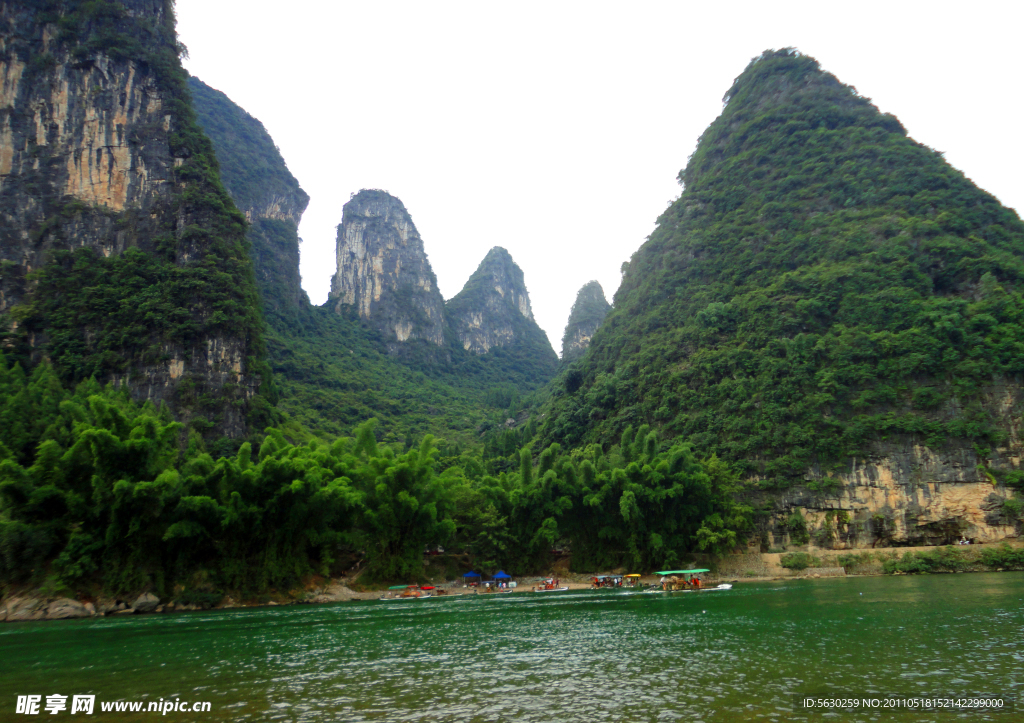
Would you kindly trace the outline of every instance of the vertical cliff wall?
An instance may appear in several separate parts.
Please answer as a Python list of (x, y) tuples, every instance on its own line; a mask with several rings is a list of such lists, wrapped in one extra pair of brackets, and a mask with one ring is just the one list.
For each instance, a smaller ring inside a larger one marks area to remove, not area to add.
[(190, 77), (189, 84), (198, 121), (213, 143), (225, 188), (250, 224), (247, 237), (251, 245), (250, 253), (265, 312), (272, 321), (280, 319), (286, 323), (309, 301), (301, 287), (298, 226), (309, 199), (287, 167), (275, 143), (261, 122), (230, 100), (224, 93), (211, 88), (195, 77)]
[(359, 317), (366, 320), (381, 333), (394, 350), (396, 344), (420, 338), (438, 346), (445, 345), (444, 303), (415, 225), (400, 200), (381, 190), (361, 190), (345, 204), (337, 238), (337, 267), (328, 304), (340, 313), (346, 305), (354, 308)]
[(600, 284), (596, 281), (590, 281), (580, 289), (571, 311), (562, 339), (562, 363), (568, 363), (580, 357), (589, 345), (591, 339), (610, 309)]
[(66, 382), (95, 376), (127, 386), (135, 398), (169, 402), (181, 418), (210, 433), (243, 434), (248, 414), (262, 405), (257, 398), (263, 368), (260, 312), (245, 235), (246, 223), (223, 189), (210, 143), (196, 124), (177, 43), (171, 0), (129, 0), (94, 2), (52, 0), (36, 3), (0, 2), (0, 310), (6, 350), (28, 360), (50, 359)]

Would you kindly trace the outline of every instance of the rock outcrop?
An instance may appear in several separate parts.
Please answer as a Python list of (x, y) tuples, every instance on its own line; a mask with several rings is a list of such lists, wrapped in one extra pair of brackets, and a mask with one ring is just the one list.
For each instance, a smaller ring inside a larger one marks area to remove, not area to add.
[(348, 306), (380, 332), (394, 352), (402, 342), (421, 339), (438, 346), (446, 344), (444, 302), (425, 252), (423, 242), (409, 214), (400, 200), (381, 190), (361, 190), (345, 204), (337, 238), (337, 271), (333, 279), (328, 305), (340, 313)]
[(494, 247), (488, 253), (461, 291), (446, 303), (445, 312), (450, 326), (465, 350), (482, 357), (485, 362), (500, 353), (521, 370), (538, 380), (550, 378), (557, 366), (557, 358), (546, 335), (534, 321), (523, 273), (505, 248)]
[(446, 314), (462, 345), (467, 350), (481, 355), (496, 347), (509, 346), (517, 340), (517, 328), (523, 325), (523, 320), (535, 324), (522, 270), (515, 263), (509, 253), (503, 247), (494, 247), (488, 253), (462, 290), (446, 304)]
[(195, 77), (190, 77), (189, 84), (198, 121), (213, 143), (225, 188), (250, 224), (247, 237), (251, 245), (250, 253), (265, 312), (271, 322), (282, 318), (287, 323), (299, 309), (309, 305), (308, 298), (300, 286), (298, 226), (309, 199), (287, 167), (276, 145), (262, 123), (230, 100), (224, 93), (211, 88)]
[(46, 611), (46, 620), (62, 619), (90, 617), (91, 613), (86, 609), (85, 605), (75, 600), (68, 598), (63, 598), (54, 601), (47, 606)]
[[(249, 363), (261, 359), (261, 328), (250, 261), (244, 249), (245, 222), (220, 185), (208, 141), (196, 125), (180, 63), (171, 4), (161, 0), (124, 0), (99, 4), (0, 2), (0, 335), (9, 351), (37, 360), (48, 357), (67, 382), (92, 376), (127, 387), (134, 398), (168, 402), (184, 422), (199, 414), (211, 420), (210, 432), (238, 436), (245, 432), (247, 412), (260, 384), (261, 373)], [(21, 305), (19, 325), (3, 315)], [(30, 270), (42, 275), (29, 282)]]
[(596, 281), (590, 281), (581, 288), (574, 303), (562, 339), (562, 363), (568, 363), (580, 357), (589, 345), (591, 339), (610, 309), (601, 285)]
[(160, 604), (159, 598), (152, 593), (147, 592), (140, 595), (130, 607), (137, 612), (146, 613), (155, 611)]

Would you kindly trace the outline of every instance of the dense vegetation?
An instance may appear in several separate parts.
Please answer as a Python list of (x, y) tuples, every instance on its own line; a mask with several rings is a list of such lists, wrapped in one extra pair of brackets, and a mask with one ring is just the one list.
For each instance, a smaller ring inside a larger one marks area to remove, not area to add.
[[(444, 349), (421, 340), (404, 343), (399, 355), (364, 320), (310, 305), (298, 284), (296, 218), (307, 200), (262, 126), (221, 94), (192, 79), (200, 119), (193, 113), (173, 34), (111, 2), (50, 2), (64, 44), (154, 66), (176, 123), (171, 141), (184, 191), (175, 202), (193, 223), (135, 236), (126, 253), (105, 258), (89, 250), (59, 251), (31, 278), (36, 293), (14, 312), (19, 325), (0, 353), (0, 585), (130, 594), (150, 588), (166, 599), (215, 601), (227, 590), (251, 597), (359, 566), (370, 580), (422, 580), (425, 550), (439, 546), (467, 566), (523, 574), (548, 569), (556, 548), (571, 550), (575, 571), (626, 566), (637, 571), (688, 564), (697, 552), (724, 553), (745, 543), (758, 518), (745, 477), (786, 486), (813, 465), (828, 469), (888, 435), (912, 434), (934, 448), (953, 438), (973, 445), (982, 459), (1007, 436), (986, 396), (993, 379), (1024, 372), (1024, 224), (857, 94), (793, 51), (769, 52), (754, 60), (729, 92), (723, 116), (710, 127), (680, 178), (686, 189), (628, 265), (611, 313), (596, 282), (581, 289), (570, 324), (600, 326), (588, 350), (545, 389), (558, 363), (542, 330), (510, 306), (516, 344), (477, 355), (464, 350), (450, 328)], [(190, 429), (176, 422), (167, 406), (141, 405), (95, 379), (136, 375), (140, 364), (167, 361), (167, 344), (190, 347), (226, 330), (248, 339), (251, 367), (264, 375), (263, 395), (247, 401), (184, 384), (178, 406), (198, 412)], [(228, 444), (208, 432), (223, 403), (247, 404), (254, 435)], [(486, 261), (447, 308), (453, 316), (491, 304), (493, 274)], [(950, 550), (889, 561), (887, 572), (959, 569), (961, 553)], [(785, 523), (793, 545), (812, 539), (803, 516), (795, 511)], [(989, 552), (985, 565), (1020, 568), (1017, 551)], [(66, 202), (52, 218), (62, 221), (101, 211)], [(799, 570), (816, 562), (808, 553), (794, 553), (782, 565)], [(32, 333), (45, 337), (48, 359), (29, 353)], [(266, 219), (258, 212), (284, 199), (291, 211)], [(1024, 473), (991, 471), (1024, 488)], [(133, 232), (137, 220), (127, 213), (116, 228)], [(1021, 503), (1011, 500), (1004, 511), (1019, 519)], [(249, 225), (235, 206), (255, 212)]]
[(802, 479), (810, 467), (827, 470), (893, 435), (911, 435), (935, 450), (953, 439), (976, 450), (982, 460), (1006, 439), (1006, 425), (986, 395), (1000, 379), (1024, 372), (1024, 223), (946, 163), (940, 154), (909, 139), (900, 123), (795, 51), (783, 50), (756, 57), (728, 91), (722, 115), (706, 130), (680, 179), (686, 189), (659, 219), (658, 228), (627, 265), (613, 308), (594, 338), (587, 356), (565, 374), (543, 438), (573, 446), (592, 441), (609, 443), (627, 426), (648, 423), (708, 454), (715, 453), (772, 487)]
[(183, 449), (178, 426), (165, 409), (134, 404), (123, 394), (89, 380), (65, 391), (50, 365), (40, 364), (30, 374), (0, 357), (0, 553), (0, 582), (127, 593), (150, 587), (164, 597), (212, 594), (228, 589), (247, 594), (296, 586), (308, 575), (336, 573), (363, 559), (370, 579), (416, 579), (422, 577), (424, 548), (439, 544), (468, 555), (468, 564), (525, 573), (549, 564), (553, 545), (570, 544), (575, 566), (628, 564), (640, 568), (680, 562), (687, 549), (721, 551), (736, 545), (737, 535), (749, 526), (750, 510), (734, 503), (735, 477), (716, 459), (700, 462), (686, 446), (661, 444), (655, 432), (629, 430), (607, 454), (596, 446), (566, 454), (555, 444), (534, 458), (529, 449), (516, 452), (520, 468), (491, 475), (480, 454), (461, 452), (428, 436), (411, 443), (381, 443), (375, 419), (358, 426), (354, 436), (292, 445), (280, 429), (271, 428), (257, 445), (243, 444), (236, 454), (214, 458), (194, 432)]

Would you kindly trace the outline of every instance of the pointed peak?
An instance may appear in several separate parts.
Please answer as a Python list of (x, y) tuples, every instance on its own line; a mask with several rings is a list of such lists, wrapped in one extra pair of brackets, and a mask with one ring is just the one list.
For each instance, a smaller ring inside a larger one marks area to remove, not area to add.
[(595, 279), (581, 287), (571, 311), (562, 339), (562, 359), (563, 363), (572, 361), (580, 357), (589, 345), (591, 338), (603, 321), (610, 308), (600, 284)]
[(512, 269), (519, 269), (511, 255), (504, 247), (496, 246), (490, 249), (478, 266), (478, 270), (486, 268), (501, 268), (506, 274), (513, 273)]
[(735, 80), (723, 99), (725, 105), (721, 114), (706, 130), (699, 140), (697, 148), (680, 178), (687, 189), (699, 183), (702, 177), (725, 160), (751, 150), (764, 154), (764, 136), (779, 131), (787, 138), (802, 132), (831, 131), (853, 127), (905, 136), (907, 132), (894, 116), (883, 113), (852, 86), (845, 85), (829, 72), (822, 70), (818, 61), (792, 48), (767, 50), (753, 59)]
[(386, 215), (386, 210), (400, 210), (404, 215), (408, 213), (402, 201), (385, 190), (379, 189), (362, 189), (359, 191), (351, 194), (350, 199), (343, 207), (343, 214), (354, 214), (368, 216)]
[(595, 280), (591, 280), (582, 286), (578, 292), (576, 303), (578, 303), (582, 300), (587, 300), (592, 299), (602, 301), (606, 306), (608, 303), (602, 287), (599, 282)]

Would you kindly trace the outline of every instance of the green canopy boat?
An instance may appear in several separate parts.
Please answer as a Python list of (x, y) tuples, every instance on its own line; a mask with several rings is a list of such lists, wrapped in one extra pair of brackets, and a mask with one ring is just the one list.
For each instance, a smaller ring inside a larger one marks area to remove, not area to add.
[(709, 572), (709, 569), (689, 569), (685, 570), (661, 571), (654, 573), (661, 576), (675, 575), (686, 574), (695, 574)]

